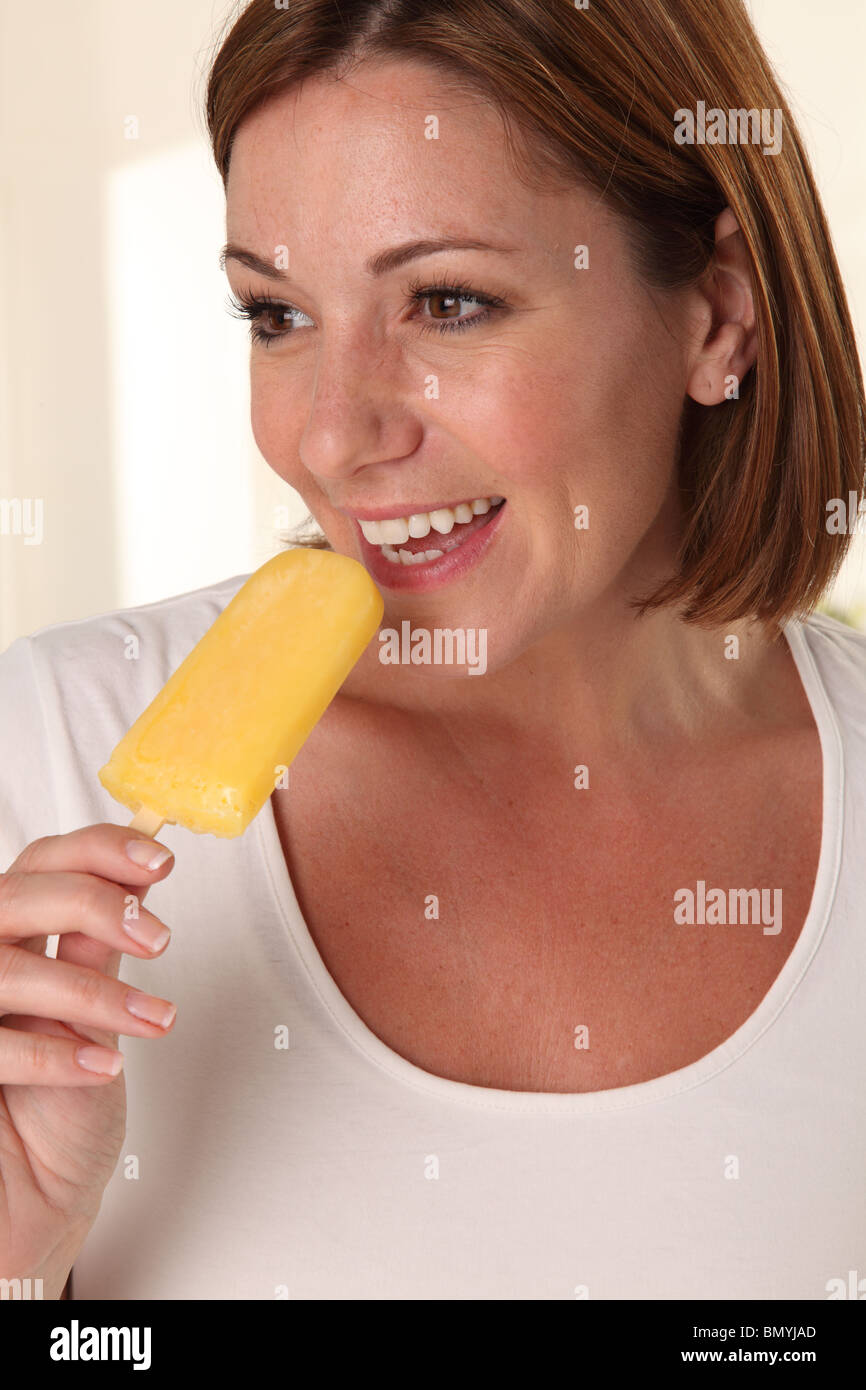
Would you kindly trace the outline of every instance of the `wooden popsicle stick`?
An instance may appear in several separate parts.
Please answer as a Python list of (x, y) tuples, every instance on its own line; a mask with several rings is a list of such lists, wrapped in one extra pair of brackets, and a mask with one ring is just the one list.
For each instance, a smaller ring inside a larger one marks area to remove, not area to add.
[(164, 819), (157, 813), (143, 806), (135, 815), (128, 827), (143, 832), (146, 836), (155, 837), (164, 823)]

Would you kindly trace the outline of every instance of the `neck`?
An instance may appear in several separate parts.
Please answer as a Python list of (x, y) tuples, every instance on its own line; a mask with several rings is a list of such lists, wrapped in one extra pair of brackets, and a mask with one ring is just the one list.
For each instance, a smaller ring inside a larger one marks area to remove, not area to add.
[(495, 650), (487, 652), (492, 664), (483, 675), (469, 676), (466, 668), (382, 664), (376, 642), (366, 652), (346, 693), (382, 705), (423, 726), (426, 741), (434, 728), (447, 729), (447, 741), (480, 754), (507, 759), (530, 750), (533, 757), (585, 761), (593, 752), (611, 756), (659, 751), (749, 734), (803, 712), (803, 690), (791, 677), (792, 661), (785, 642), (756, 621), (744, 620), (708, 630), (687, 623), (669, 607), (639, 616), (623, 604), (616, 611), (596, 609), (568, 625), (550, 631), (502, 668), (494, 666)]

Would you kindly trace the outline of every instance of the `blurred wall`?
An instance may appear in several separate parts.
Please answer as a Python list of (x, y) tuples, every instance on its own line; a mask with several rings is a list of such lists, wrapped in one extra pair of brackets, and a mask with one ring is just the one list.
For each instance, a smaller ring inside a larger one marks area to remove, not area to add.
[(224, 0), (77, 0), (49, 7), (5, 0), (0, 3), (0, 301), (0, 497), (43, 501), (43, 543), (28, 545), (21, 535), (0, 535), (0, 645), (48, 623), (157, 599), (248, 570), (275, 552), (276, 504), (291, 502), (295, 519), (305, 515), (298, 498), (277, 479), (259, 455), (250, 431), (245, 326), (224, 312), (228, 287), (216, 257), (225, 238), (223, 189), (208, 150), (200, 101), (209, 55), (228, 8)]
[[(200, 105), (212, 46), (230, 9), (229, 0), (77, 0), (50, 6), (0, 0), (0, 498), (43, 503), (41, 544), (29, 544), (24, 534), (0, 534), (0, 646), (49, 623), (158, 599), (249, 570), (274, 553), (286, 503), (291, 523), (305, 515), (300, 500), (275, 477), (259, 455), (248, 424), (247, 327), (224, 312), (228, 285), (216, 262), (225, 231), (222, 187), (208, 151)], [(861, 339), (866, 313), (864, 139), (866, 128), (860, 91), (866, 20), (863, 0), (751, 0), (752, 14), (800, 118), (815, 164)], [(865, 538), (860, 539), (834, 599), (866, 624)], [(38, 513), (25, 511), (21, 523), (38, 537)]]

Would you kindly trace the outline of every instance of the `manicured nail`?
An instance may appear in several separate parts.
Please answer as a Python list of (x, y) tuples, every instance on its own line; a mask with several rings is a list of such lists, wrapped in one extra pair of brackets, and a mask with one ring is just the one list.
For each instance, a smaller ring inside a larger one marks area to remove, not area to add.
[(138, 944), (153, 952), (161, 950), (170, 938), (171, 934), (169, 929), (157, 923), (152, 923), (142, 918), (129, 918), (123, 917), (122, 924), (124, 931)]
[(136, 1017), (164, 1028), (168, 1027), (174, 1019), (176, 1012), (176, 1006), (162, 999), (157, 998), (140, 991), (129, 990), (126, 997), (126, 1007), (129, 1012)]
[(97, 1046), (82, 1046), (76, 1050), (76, 1060), (81, 1067), (89, 1071), (104, 1074), (117, 1075), (123, 1066), (123, 1057), (120, 1052)]
[(172, 856), (173, 852), (167, 848), (159, 845), (153, 840), (139, 839), (128, 842), (126, 848), (127, 857), (138, 866), (144, 867), (152, 871), (158, 869)]

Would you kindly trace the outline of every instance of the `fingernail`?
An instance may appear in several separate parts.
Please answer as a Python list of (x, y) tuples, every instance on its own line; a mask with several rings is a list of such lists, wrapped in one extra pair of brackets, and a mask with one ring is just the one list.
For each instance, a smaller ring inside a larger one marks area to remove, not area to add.
[(84, 1046), (77, 1049), (76, 1054), (76, 1060), (81, 1067), (89, 1071), (104, 1074), (117, 1075), (123, 1066), (123, 1057), (120, 1052), (97, 1046)]
[(122, 923), (124, 931), (138, 944), (154, 952), (161, 950), (170, 938), (170, 930), (158, 923), (152, 923), (142, 918), (128, 918), (124, 917)]
[(137, 865), (152, 870), (158, 869), (171, 857), (173, 852), (151, 840), (139, 839), (128, 842), (126, 848), (127, 857)]
[(157, 998), (140, 991), (130, 990), (126, 997), (126, 1007), (129, 1012), (136, 1017), (164, 1028), (168, 1027), (174, 1019), (176, 1012), (176, 1006), (162, 999)]

